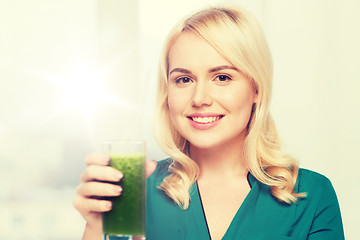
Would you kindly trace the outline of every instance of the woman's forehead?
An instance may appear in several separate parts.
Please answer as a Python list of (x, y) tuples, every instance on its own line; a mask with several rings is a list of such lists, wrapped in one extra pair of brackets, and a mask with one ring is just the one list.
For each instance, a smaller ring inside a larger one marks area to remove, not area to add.
[(221, 55), (217, 50), (201, 37), (198, 34), (188, 31), (181, 33), (176, 39), (171, 46), (169, 50), (168, 56), (169, 66), (169, 73), (172, 68), (179, 67), (185, 68), (188, 67), (210, 67), (226, 65), (232, 66), (232, 64)]

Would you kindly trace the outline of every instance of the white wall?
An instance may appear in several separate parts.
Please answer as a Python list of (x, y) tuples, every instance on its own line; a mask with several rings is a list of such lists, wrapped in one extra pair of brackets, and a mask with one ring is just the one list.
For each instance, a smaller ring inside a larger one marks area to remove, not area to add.
[[(84, 167), (83, 160), (84, 155), (95, 150), (98, 142), (105, 138), (134, 135), (145, 138), (148, 143), (148, 158), (159, 159), (165, 156), (157, 146), (151, 135), (151, 121), (155, 95), (157, 63), (161, 46), (168, 31), (183, 16), (199, 8), (222, 1), (198, 0), (168, 1), (164, 0), (140, 1), (94, 0), (32, 0), (2, 0), (0, 4), (0, 186), (0, 239), (25, 239), (50, 239), (80, 239), (83, 221), (73, 208), (71, 203), (79, 176)], [(356, 0), (304, 0), (300, 1), (278, 0), (240, 0), (232, 2), (239, 2), (255, 14), (263, 26), (273, 54), (275, 68), (272, 112), (283, 140), (284, 148), (298, 159), (302, 166), (323, 173), (331, 179), (339, 198), (345, 227), (346, 239), (358, 239), (357, 222), (360, 207), (356, 203), (359, 188), (355, 184), (359, 164), (356, 150), (360, 142), (359, 115), (360, 99), (358, 95), (360, 75), (357, 58), (360, 54), (358, 45), (360, 41), (357, 26), (360, 19), (356, 11), (360, 7)]]
[(80, 109), (80, 104), (72, 106), (68, 99), (76, 95), (82, 97), (76, 91), (83, 87), (84, 79), (89, 77), (80, 72), (81, 68), (89, 68), (80, 65), (92, 66), (96, 60), (97, 38), (97, 1), (93, 0), (31, 0), (1, 0), (0, 5), (0, 188), (0, 239), (68, 239), (79, 239), (83, 222), (79, 215), (72, 207), (72, 199), (75, 195), (74, 186), (78, 181), (83, 163), (73, 159), (82, 159), (85, 152), (91, 151), (90, 143), (86, 140), (89, 134), (86, 128), (85, 118)]

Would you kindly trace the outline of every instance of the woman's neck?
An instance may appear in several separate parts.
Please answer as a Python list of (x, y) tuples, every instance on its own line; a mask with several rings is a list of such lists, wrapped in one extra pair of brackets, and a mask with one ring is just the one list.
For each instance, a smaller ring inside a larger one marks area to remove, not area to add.
[(229, 143), (207, 149), (201, 149), (194, 146), (190, 144), (190, 155), (193, 160), (196, 161), (199, 166), (200, 170), (200, 174), (199, 178), (204, 178), (211, 177), (209, 178), (238, 177), (242, 177), (248, 173), (244, 157), (243, 145), (243, 141), (241, 142)]

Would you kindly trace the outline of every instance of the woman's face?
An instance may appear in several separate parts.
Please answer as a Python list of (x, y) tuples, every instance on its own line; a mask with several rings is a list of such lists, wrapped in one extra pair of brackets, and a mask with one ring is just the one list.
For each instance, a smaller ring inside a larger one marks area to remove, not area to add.
[(201, 149), (206, 149), (219, 146), (223, 144), (240, 143), (244, 141), (246, 134), (246, 128), (251, 114), (252, 106), (256, 99), (256, 94), (253, 88), (251, 81), (246, 77), (228, 61), (223, 57), (209, 44), (204, 40), (193, 33), (189, 32), (183, 32), (171, 47), (169, 53), (169, 73), (168, 96), (168, 104), (171, 120), (177, 130), (184, 138), (188, 140), (193, 147)]

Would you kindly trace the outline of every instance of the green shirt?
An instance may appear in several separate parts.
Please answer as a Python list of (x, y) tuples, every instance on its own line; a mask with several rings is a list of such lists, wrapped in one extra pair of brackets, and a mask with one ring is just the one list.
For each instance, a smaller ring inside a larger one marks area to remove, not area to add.
[[(337, 240), (344, 239), (343, 228), (339, 206), (335, 191), (327, 178), (317, 173), (300, 168), (295, 191), (299, 192), (307, 192), (307, 197), (299, 200), (296, 204), (289, 205), (275, 200), (271, 195), (269, 186), (263, 184), (256, 180), (252, 175), (248, 173), (248, 179), (251, 189), (235, 216), (222, 239), (227, 240), (243, 239), (250, 240), (279, 240), (292, 239), (299, 240), (303, 239), (314, 240)], [(209, 233), (196, 183), (190, 190), (191, 201), (188, 209), (184, 210), (178, 206), (158, 188), (164, 177), (169, 176), (168, 167), (172, 160), (168, 159), (159, 162), (156, 170), (147, 181), (147, 201), (146, 232), (147, 240), (210, 240)]]
[[(344, 236), (340, 211), (336, 194), (329, 180), (325, 177), (312, 171), (300, 169), (296, 185), (295, 192), (307, 192), (307, 197), (298, 200), (296, 204), (289, 205), (275, 200), (271, 194), (269, 186), (263, 184), (258, 181), (249, 173), (248, 179), (251, 189), (241, 206), (238, 210), (222, 240), (290, 240), (343, 240)], [(168, 168), (172, 160), (168, 159), (159, 162), (156, 170), (147, 180), (146, 219), (146, 240), (210, 240), (210, 237), (196, 182), (190, 190), (191, 201), (188, 209), (184, 210), (177, 205), (161, 190), (157, 188), (165, 177), (169, 175)], [(113, 240), (121, 238), (112, 237)]]

